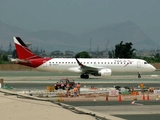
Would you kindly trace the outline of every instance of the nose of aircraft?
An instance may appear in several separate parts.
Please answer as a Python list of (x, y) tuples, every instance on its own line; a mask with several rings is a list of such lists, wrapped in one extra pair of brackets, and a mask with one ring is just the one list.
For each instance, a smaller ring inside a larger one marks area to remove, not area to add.
[(155, 67), (151, 65), (151, 69), (154, 71), (157, 69)]

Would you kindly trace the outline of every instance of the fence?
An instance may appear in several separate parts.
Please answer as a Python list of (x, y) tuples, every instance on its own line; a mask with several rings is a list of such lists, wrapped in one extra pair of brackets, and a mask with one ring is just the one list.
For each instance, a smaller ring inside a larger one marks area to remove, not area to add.
[(23, 71), (21, 70), (28, 71), (35, 71), (35, 69), (30, 67), (25, 66), (17, 64), (0, 64), (0, 70), (3, 71), (7, 71), (8, 70), (9, 71), (14, 70), (18, 70)]

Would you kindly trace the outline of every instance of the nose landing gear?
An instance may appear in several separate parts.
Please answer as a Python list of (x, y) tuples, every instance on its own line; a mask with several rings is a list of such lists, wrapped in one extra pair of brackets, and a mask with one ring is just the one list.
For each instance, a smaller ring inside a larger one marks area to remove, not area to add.
[(141, 78), (141, 75), (139, 71), (138, 74), (138, 78)]

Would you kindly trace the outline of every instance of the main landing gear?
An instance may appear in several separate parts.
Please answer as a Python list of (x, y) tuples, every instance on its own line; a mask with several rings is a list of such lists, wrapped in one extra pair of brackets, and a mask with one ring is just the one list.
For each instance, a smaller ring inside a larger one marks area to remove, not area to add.
[(139, 71), (138, 74), (138, 78), (141, 78), (141, 75)]
[(88, 79), (89, 77), (89, 75), (87, 74), (83, 74), (79, 77), (81, 78)]

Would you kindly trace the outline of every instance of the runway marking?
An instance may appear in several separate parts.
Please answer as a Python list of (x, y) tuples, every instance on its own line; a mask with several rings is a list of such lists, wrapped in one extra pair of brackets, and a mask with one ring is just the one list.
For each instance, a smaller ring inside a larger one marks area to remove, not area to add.
[(137, 103), (134, 101), (132, 101), (131, 104), (134, 105), (142, 105), (144, 104)]

